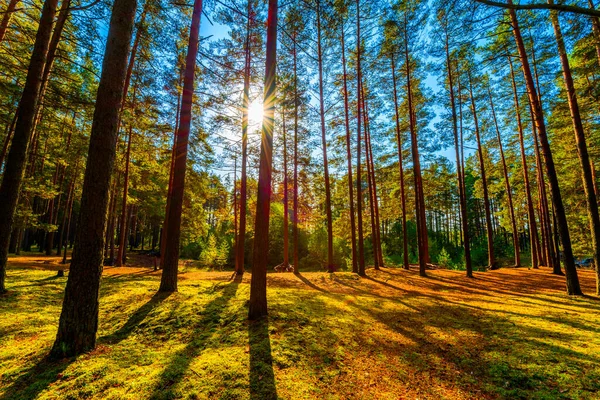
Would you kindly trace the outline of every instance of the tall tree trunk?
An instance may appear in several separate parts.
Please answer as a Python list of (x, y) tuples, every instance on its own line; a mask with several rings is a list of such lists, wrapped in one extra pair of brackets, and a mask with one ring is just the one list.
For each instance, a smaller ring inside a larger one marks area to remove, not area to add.
[(400, 125), (399, 107), (397, 89), (397, 80), (395, 70), (395, 59), (393, 53), (391, 56), (391, 63), (394, 99), (394, 105), (396, 128), (396, 137), (398, 152), (399, 178), (400, 180), (400, 191), (402, 215), (402, 234), (403, 256), (403, 268), (407, 270), (409, 269), (409, 256), (408, 252), (407, 229), (406, 206), (405, 186), (402, 147), (402, 137)]
[(324, 96), (323, 67), (323, 54), (321, 40), (321, 5), (320, 0), (317, 0), (317, 35), (318, 57), (319, 85), (320, 112), (321, 130), (323, 153), (323, 161), (326, 199), (325, 205), (327, 220), (328, 256), (327, 267), (329, 272), (334, 272), (335, 268), (333, 258), (333, 235), (331, 201), (327, 148), (325, 117)]
[(177, 292), (177, 279), (179, 255), (180, 230), (187, 160), (188, 141), (191, 123), (196, 60), (198, 52), (200, 24), (202, 9), (202, 0), (195, 0), (190, 31), (188, 50), (186, 60), (183, 88), (182, 103), (176, 140), (171, 200), (168, 211), (168, 224), (166, 228), (165, 251), (163, 257), (163, 269), (159, 292)]
[[(590, 18), (592, 22), (592, 29), (595, 41), (596, 52), (598, 64), (600, 65), (600, 21), (598, 17), (590, 17)], [(588, 0), (588, 4), (591, 9), (595, 9), (595, 6), (592, 0)]]
[(363, 116), (364, 134), (365, 156), (367, 175), (368, 200), (369, 208), (369, 215), (371, 223), (371, 239), (374, 267), (377, 271), (379, 268), (379, 258), (377, 246), (376, 225), (375, 218), (374, 195), (370, 155), (370, 144), (368, 138), (368, 120), (365, 102), (364, 86), (361, 92), (362, 96), (362, 106)]
[(410, 60), (408, 47), (407, 18), (405, 13), (404, 45), (407, 90), (409, 121), (411, 140), (411, 146), (413, 161), (413, 172), (415, 191), (415, 201), (417, 233), (419, 254), (419, 274), (426, 277), (426, 264), (428, 261), (428, 238), (425, 209), (421, 171), (417, 138), (416, 125), (416, 119), (414, 114), (414, 110), (412, 94), (412, 86)]
[(298, 86), (297, 63), (296, 32), (294, 32), (293, 39), (293, 47), (294, 91), (294, 176), (293, 199), (293, 238), (294, 246), (293, 263), (294, 273), (299, 274), (299, 258), (298, 247), (299, 243), (298, 230), (298, 224), (299, 218), (298, 214), (299, 210), (298, 203), (298, 117), (299, 119), (298, 110), (299, 105), (298, 98)]
[(1, 22), (0, 23), (0, 43), (2, 42), (6, 33), (7, 28), (13, 13), (15, 12), (16, 5), (17, 5), (19, 0), (10, 0), (6, 10), (4, 11), (4, 15)]
[(479, 163), (480, 165), (482, 185), (483, 189), (485, 218), (486, 224), (487, 241), (488, 261), (488, 268), (493, 270), (498, 268), (494, 257), (494, 250), (493, 243), (494, 239), (492, 222), (491, 218), (490, 203), (487, 182), (486, 172), (482, 146), (480, 135), (477, 113), (473, 91), (471, 73), (469, 69), (468, 73), (469, 85), (469, 92), (471, 105), (474, 121), (475, 134), (477, 142)]
[(240, 213), (236, 255), (235, 271), (238, 276), (243, 275), (245, 266), (245, 248), (246, 226), (247, 204), (247, 167), (248, 125), (248, 117), (250, 100), (249, 100), (251, 69), (251, 50), (250, 46), (251, 40), (251, 32), (252, 0), (248, 0), (248, 15), (246, 36), (245, 51), (244, 82), (242, 105), (242, 150), (241, 171), (240, 194)]
[(287, 143), (285, 111), (285, 106), (282, 109), (283, 137), (283, 175), (284, 173), (283, 182), (283, 198), (284, 214), (283, 223), (284, 253), (283, 265), (287, 268), (289, 265), (289, 224), (288, 217), (289, 213), (288, 198), (288, 184), (287, 151)]
[(274, 115), (276, 96), (276, 68), (278, 4), (278, 0), (269, 0), (267, 27), (266, 60), (264, 91), (264, 112), (262, 130), (260, 159), (254, 245), (249, 307), (249, 320), (255, 320), (267, 314), (267, 305), (266, 286), (269, 239), (269, 225), (272, 175), (272, 158)]
[(520, 104), (517, 89), (512, 60), (510, 56), (508, 56), (511, 74), (511, 79), (518, 131), (524, 182), (527, 204), (528, 226), (529, 232), (531, 259), (531, 264), (532, 268), (538, 268), (539, 262), (537, 248), (539, 247), (538, 243), (537, 226), (534, 209), (529, 178), (529, 172), (524, 144), (524, 133), (520, 110)]
[(488, 86), (488, 93), (493, 120), (496, 131), (497, 137), (501, 158), (506, 192), (507, 196), (508, 206), (510, 214), (513, 241), (514, 253), (515, 267), (520, 267), (521, 265), (518, 232), (513, 202), (512, 193), (508, 172), (508, 169), (505, 157), (499, 128), (496, 115), (490, 86)]
[[(541, 145), (545, 161), (546, 170), (551, 189), (551, 194), (563, 248), (566, 275), (567, 293), (570, 295), (581, 295), (582, 293), (574, 260), (566, 215), (563, 203), (553, 158), (548, 139), (542, 109), (535, 86), (523, 40), (521, 34), (515, 10), (508, 10), (511, 20), (516, 43), (518, 49), (528, 93), (530, 103), (534, 112), (534, 121), (537, 127)], [(511, 5), (513, 0), (508, 0)]]
[(343, 77), (344, 110), (346, 135), (346, 151), (348, 174), (347, 172), (350, 213), (351, 242), (352, 256), (352, 272), (358, 273), (356, 234), (356, 228), (354, 200), (353, 179), (352, 165), (351, 144), (350, 124), (349, 117), (349, 106), (346, 62), (345, 41), (344, 22), (342, 17), (341, 26), (341, 39), (342, 55)]
[(360, 0), (356, 0), (357, 15), (356, 30), (356, 44), (357, 48), (356, 53), (356, 68), (357, 90), (357, 190), (358, 246), (358, 273), (361, 277), (366, 275), (365, 268), (364, 249), (362, 205), (363, 193), (362, 189), (361, 156), (361, 97), (362, 84), (361, 57), (362, 59), (361, 50), (360, 17)]
[(17, 111), (18, 115), (12, 141), (0, 187), (0, 293), (5, 292), (5, 274), (8, 252), (8, 248), (24, 170), (26, 157), (31, 135), (33, 129), (42, 81), (42, 76), (51, 37), (52, 27), (58, 0), (45, 0), (32, 53), (22, 96)]
[(120, 267), (123, 265), (125, 256), (125, 248), (127, 244), (126, 239), (126, 226), (127, 222), (126, 217), (128, 208), (127, 203), (129, 179), (130, 158), (131, 152), (131, 147), (133, 130), (130, 124), (129, 129), (127, 147), (125, 158), (125, 164), (124, 179), (122, 201), (119, 229), (120, 231), (118, 253), (115, 265), (116, 267)]
[(115, 0), (113, 7), (93, 120), (86, 170), (83, 186), (80, 211), (74, 250), (56, 339), (51, 352), (52, 357), (70, 357), (95, 348), (98, 323), (98, 299), (103, 259), (102, 255), (110, 182), (110, 175), (107, 171), (112, 171), (116, 148), (117, 128), (123, 93), (127, 65), (127, 61), (134, 22), (136, 6), (136, 0)]
[(372, 199), (374, 217), (373, 230), (375, 241), (374, 245), (376, 250), (377, 262), (375, 263), (376, 269), (384, 266), (381, 240), (379, 210), (377, 191), (377, 185), (376, 180), (374, 159), (371, 141), (371, 135), (368, 105), (367, 100), (363, 100), (364, 104), (365, 124), (365, 138), (368, 157), (367, 156), (367, 161), (370, 166), (370, 171), (372, 191)]
[[(600, 296), (600, 220), (593, 176), (585, 135), (582, 122), (575, 88), (560, 26), (557, 13), (551, 11), (551, 18), (554, 29), (560, 58), (563, 71), (563, 76), (567, 93), (570, 112), (572, 119), (579, 158), (582, 171), (582, 179), (587, 202), (588, 214), (592, 244), (594, 251), (594, 264), (596, 267), (596, 293)], [(548, 0), (549, 4), (553, 4), (553, 0)]]
[[(458, 125), (454, 89), (451, 58), (450, 58), (448, 34), (446, 30), (445, 43), (446, 63), (450, 100), (456, 156), (457, 170), (457, 177), (459, 190), (461, 229), (463, 240), (465, 263), (466, 273), (467, 277), (473, 277), (470, 247), (470, 240), (468, 230), (468, 220), (466, 194), (464, 182), (464, 172), (459, 152), (459, 144)], [(461, 113), (461, 133), (462, 131), (462, 111)], [(460, 89), (458, 95), (461, 96)]]

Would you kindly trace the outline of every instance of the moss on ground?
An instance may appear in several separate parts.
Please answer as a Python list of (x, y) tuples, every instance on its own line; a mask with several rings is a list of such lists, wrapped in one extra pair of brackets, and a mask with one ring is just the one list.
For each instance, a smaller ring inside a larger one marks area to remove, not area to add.
[[(106, 268), (102, 283), (98, 346), (94, 352), (60, 362), (51, 362), (45, 359), (55, 335), (66, 278), (57, 278), (54, 271), (31, 267), (12, 258), (7, 277), (9, 293), (0, 299), (0, 399), (71, 399), (94, 398), (119, 399), (298, 399), (499, 398), (522, 399), (600, 399), (600, 301), (592, 297), (570, 298), (563, 294), (564, 278), (553, 276), (546, 270), (507, 269), (477, 274), (473, 281), (454, 271), (429, 271), (429, 279), (399, 269), (369, 270), (367, 279), (348, 273), (273, 274), (269, 276), (269, 319), (251, 323), (246, 320), (250, 273), (241, 281), (229, 281), (230, 273), (198, 271), (188, 266), (180, 279), (178, 294), (156, 295), (160, 276), (147, 268)], [(594, 284), (592, 273), (584, 272), (581, 276), (584, 288), (591, 292)]]

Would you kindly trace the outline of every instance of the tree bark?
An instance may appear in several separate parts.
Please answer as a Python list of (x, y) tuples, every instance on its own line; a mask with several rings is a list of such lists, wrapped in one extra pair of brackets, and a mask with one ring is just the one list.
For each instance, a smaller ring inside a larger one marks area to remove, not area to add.
[(274, 115), (276, 95), (276, 69), (278, 4), (278, 0), (269, 0), (267, 26), (266, 61), (264, 91), (264, 112), (262, 130), (260, 159), (254, 245), (249, 307), (249, 319), (254, 320), (267, 315), (267, 305), (266, 286), (269, 239), (269, 225), (272, 175), (272, 158)]
[(391, 63), (394, 99), (394, 105), (396, 128), (396, 137), (398, 152), (399, 175), (400, 183), (400, 191), (402, 215), (402, 234), (403, 256), (403, 268), (407, 270), (409, 269), (409, 265), (407, 233), (406, 202), (403, 160), (402, 147), (402, 138), (400, 125), (399, 107), (397, 89), (397, 82), (395, 70), (395, 59), (393, 53), (391, 56)]
[(512, 193), (508, 172), (508, 169), (505, 157), (499, 128), (495, 111), (491, 90), (490, 86), (488, 86), (488, 93), (492, 115), (497, 137), (501, 158), (502, 163), (505, 186), (507, 197), (508, 206), (510, 214), (513, 241), (514, 253), (515, 267), (520, 267), (521, 265), (518, 232), (513, 202)]
[(196, 60), (198, 52), (200, 24), (202, 9), (202, 0), (195, 0), (194, 5), (184, 77), (182, 103), (176, 140), (171, 200), (168, 211), (168, 224), (166, 228), (165, 253), (161, 254), (164, 263), (159, 292), (177, 292), (177, 281), (179, 254), (180, 230), (184, 191), (187, 160), (188, 142), (191, 123)]
[(298, 84), (297, 65), (296, 32), (294, 32), (293, 39), (294, 88), (294, 176), (293, 199), (293, 240), (294, 244), (293, 263), (294, 273), (299, 274), (299, 258), (298, 247), (299, 243), (298, 236), (299, 207), (298, 200), (298, 117), (299, 119), (298, 110), (299, 105), (298, 102)]
[(494, 257), (494, 250), (493, 243), (494, 239), (492, 222), (491, 218), (490, 203), (487, 182), (486, 172), (482, 146), (480, 135), (477, 113), (473, 91), (471, 73), (469, 69), (468, 73), (469, 85), (469, 92), (471, 105), (474, 121), (475, 134), (478, 148), (478, 155), (480, 167), (482, 184), (483, 189), (485, 218), (486, 225), (488, 260), (488, 268), (493, 270), (498, 268)]
[(251, 48), (250, 50), (251, 35), (252, 0), (248, 0), (248, 16), (245, 49), (244, 86), (242, 104), (242, 148), (241, 171), (240, 194), (240, 209), (239, 224), (236, 254), (236, 263), (235, 270), (237, 275), (243, 275), (245, 267), (245, 248), (246, 226), (247, 204), (247, 167), (248, 125), (248, 113), (250, 101), (249, 96), (251, 72)]
[(42, 81), (42, 76), (50, 42), (53, 22), (56, 11), (58, 0), (45, 0), (32, 53), (22, 96), (17, 111), (18, 115), (13, 136), (12, 143), (7, 159), (0, 189), (0, 293), (5, 292), (5, 274), (8, 252), (8, 248), (24, 170), (26, 157), (35, 120)]
[(360, 15), (360, 0), (356, 0), (357, 15), (356, 30), (356, 34), (357, 38), (356, 43), (357, 48), (356, 53), (356, 68), (357, 90), (357, 191), (358, 247), (358, 274), (361, 276), (366, 276), (364, 254), (364, 241), (363, 234), (362, 205), (363, 198), (362, 189), (361, 156), (361, 99), (362, 97), (361, 92), (362, 88), (361, 53)]
[(327, 235), (328, 241), (327, 245), (328, 253), (327, 268), (329, 272), (334, 272), (335, 268), (333, 257), (333, 235), (332, 220), (331, 197), (327, 150), (326, 128), (325, 121), (324, 93), (323, 70), (323, 54), (321, 41), (321, 1), (317, 0), (317, 37), (318, 59), (319, 87), (321, 133), (323, 152), (323, 162), (326, 200), (325, 205), (327, 220)]
[[(580, 113), (577, 97), (562, 33), (557, 15), (554, 11), (551, 16), (556, 38), (558, 50), (563, 70), (563, 76), (567, 93), (568, 102), (574, 130), (576, 143), (582, 172), (582, 180), (586, 197), (592, 242), (592, 246), (594, 251), (594, 262), (596, 273), (596, 294), (600, 296), (600, 218), (594, 182), (593, 173), (590, 162), (585, 135)], [(554, 0), (548, 0), (551, 5)]]
[(346, 62), (345, 41), (344, 22), (342, 17), (341, 24), (341, 38), (342, 56), (343, 78), (344, 109), (346, 136), (346, 152), (348, 173), (347, 177), (348, 181), (348, 186), (350, 213), (351, 242), (352, 256), (352, 272), (358, 273), (356, 234), (356, 226), (354, 201), (353, 178), (352, 164), (351, 145), (350, 123), (349, 120), (349, 106)]
[[(463, 242), (466, 273), (467, 277), (473, 277), (472, 265), (470, 247), (470, 239), (468, 229), (468, 219), (466, 193), (464, 182), (464, 172), (459, 152), (459, 145), (462, 141), (459, 143), (458, 126), (458, 121), (456, 109), (451, 61), (449, 49), (448, 34), (446, 30), (445, 43), (446, 63), (450, 100), (456, 156), (457, 170), (457, 177), (459, 189), (460, 207), (461, 231), (463, 235)], [(462, 131), (462, 111), (461, 113), (461, 133)], [(461, 96), (460, 89), (458, 95)]]
[(522, 68), (527, 88), (529, 100), (534, 112), (534, 121), (537, 127), (543, 154), (545, 161), (546, 170), (551, 189), (551, 194), (563, 248), (566, 275), (567, 291), (568, 295), (582, 295), (582, 293), (574, 260), (573, 255), (569, 230), (553, 158), (548, 139), (541, 105), (538, 98), (523, 40), (521, 34), (515, 10), (510, 10), (510, 16), (513, 28), (513, 32), (521, 60)]
[(119, 238), (119, 244), (117, 258), (115, 262), (115, 267), (120, 267), (123, 265), (125, 256), (126, 236), (126, 226), (127, 222), (126, 218), (127, 214), (127, 203), (129, 179), (129, 172), (132, 138), (133, 130), (130, 124), (129, 129), (127, 147), (125, 158), (125, 164), (124, 179), (122, 201), (119, 229), (120, 233)]
[(10, 0), (6, 10), (4, 11), (4, 15), (0, 24), (0, 42), (1, 44), (5, 36), (7, 28), (13, 13), (15, 12), (16, 5), (17, 5), (19, 0)]
[(95, 348), (98, 323), (98, 299), (103, 260), (103, 249), (110, 182), (110, 172), (113, 167), (116, 149), (117, 129), (124, 87), (127, 62), (135, 16), (136, 0), (115, 0), (112, 12), (101, 76), (97, 95), (81, 201), (79, 220), (70, 270), (56, 339), (51, 352), (52, 357), (70, 357)]

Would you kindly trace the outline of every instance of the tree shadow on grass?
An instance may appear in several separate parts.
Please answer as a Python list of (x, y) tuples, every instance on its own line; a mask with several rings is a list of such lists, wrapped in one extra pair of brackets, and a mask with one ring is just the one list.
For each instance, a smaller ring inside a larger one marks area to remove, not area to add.
[(250, 399), (261, 400), (273, 400), (278, 398), (277, 393), (273, 368), (273, 360), (271, 350), (271, 345), (268, 328), (268, 318), (264, 318), (259, 320), (249, 322), (248, 329), (250, 356)]
[(315, 290), (322, 292), (326, 292), (329, 293), (326, 290), (316, 285), (305, 277), (300, 273), (298, 273), (294, 275), (301, 280), (304, 284)]
[(133, 332), (136, 327), (140, 325), (149, 314), (160, 304), (172, 294), (170, 293), (165, 293), (157, 292), (152, 298), (131, 315), (125, 324), (115, 332), (109, 335), (101, 337), (98, 341), (99, 343), (114, 344), (118, 343), (125, 339)]
[(215, 286), (213, 290), (222, 290), (221, 294), (207, 304), (202, 313), (202, 317), (198, 323), (194, 331), (194, 335), (191, 340), (184, 348), (173, 355), (169, 363), (159, 376), (159, 381), (154, 388), (152, 393), (148, 398), (155, 399), (169, 399), (179, 397), (172, 388), (182, 381), (193, 360), (206, 348), (212, 335), (221, 327), (221, 314), (231, 299), (235, 297), (241, 279), (235, 279), (222, 286)]
[(76, 358), (67, 359), (55, 361), (46, 356), (41, 359), (33, 366), (27, 370), (15, 380), (9, 387), (5, 389), (3, 393), (0, 397), (0, 400), (13, 400), (17, 399), (24, 400), (30, 400), (38, 398), (39, 394), (55, 382), (61, 378), (61, 374)]

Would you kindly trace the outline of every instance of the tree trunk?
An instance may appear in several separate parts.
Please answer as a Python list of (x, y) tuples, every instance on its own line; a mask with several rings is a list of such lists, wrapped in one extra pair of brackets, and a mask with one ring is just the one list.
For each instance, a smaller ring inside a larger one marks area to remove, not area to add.
[(283, 234), (284, 244), (283, 265), (287, 268), (289, 265), (289, 232), (288, 209), (288, 180), (287, 157), (287, 144), (285, 112), (285, 108), (282, 108), (283, 137), (283, 184), (283, 213), (284, 211), (283, 220)]
[[(467, 277), (473, 277), (470, 247), (470, 240), (468, 230), (468, 220), (466, 194), (464, 182), (464, 172), (462, 168), (462, 164), (459, 152), (459, 146), (458, 125), (456, 108), (453, 81), (453, 77), (451, 63), (447, 31), (446, 30), (445, 43), (446, 63), (452, 116), (455, 147), (457, 168), (457, 177), (459, 189), (460, 207), (461, 230), (463, 237), (464, 252), (466, 273)], [(462, 111), (461, 113), (461, 133), (462, 131)], [(459, 82), (459, 97), (461, 96)]]
[[(510, 10), (509, 13), (511, 20), (516, 43), (521, 61), (524, 77), (526, 82), (529, 100), (534, 112), (534, 121), (537, 127), (541, 145), (545, 161), (546, 170), (551, 189), (551, 194), (563, 248), (566, 275), (567, 291), (568, 295), (581, 295), (582, 293), (574, 260), (573, 255), (569, 230), (553, 158), (546, 132), (542, 108), (537, 93), (529, 64), (527, 55), (521, 34), (515, 10)], [(508, 0), (511, 5), (513, 0)]]
[(374, 195), (370, 155), (370, 144), (368, 138), (368, 120), (365, 102), (364, 86), (361, 92), (362, 96), (362, 106), (363, 116), (364, 134), (365, 156), (367, 175), (368, 200), (369, 208), (369, 215), (371, 223), (371, 240), (373, 256), (374, 267), (377, 271), (379, 268), (379, 258), (377, 246), (376, 225), (375, 218)]
[(19, 0), (10, 0), (10, 1), (7, 8), (4, 12), (4, 15), (0, 24), (0, 42), (1, 44), (3, 40), (9, 23), (12, 15), (15, 11), (16, 5), (17, 5)]
[(419, 254), (419, 274), (426, 277), (426, 264), (428, 261), (428, 245), (426, 220), (424, 199), (422, 181), (416, 127), (416, 119), (413, 110), (413, 103), (411, 81), (411, 77), (410, 60), (408, 46), (408, 35), (406, 30), (407, 22), (407, 17), (405, 13), (405, 27), (404, 31), (405, 51), (405, 63), (407, 86), (408, 109), (411, 140), (411, 146), (413, 161), (413, 171), (415, 191), (415, 202), (416, 216), (417, 234)]
[(395, 70), (395, 59), (393, 53), (391, 56), (391, 63), (394, 99), (394, 105), (396, 128), (396, 137), (398, 152), (399, 175), (400, 181), (400, 191), (402, 214), (402, 233), (403, 255), (403, 268), (407, 270), (409, 269), (409, 265), (407, 233), (406, 203), (405, 188), (403, 163), (402, 144), (402, 138), (400, 126), (400, 121), (397, 88), (397, 82)]
[(350, 126), (349, 117), (349, 105), (347, 81), (345, 42), (344, 22), (342, 17), (341, 26), (341, 39), (342, 55), (343, 77), (344, 110), (345, 114), (346, 144), (346, 152), (348, 173), (347, 177), (348, 181), (348, 187), (350, 211), (351, 244), (352, 254), (352, 272), (357, 273), (358, 271), (356, 240), (356, 228), (354, 200), (353, 179), (352, 164)]
[(125, 159), (125, 164), (124, 179), (122, 201), (120, 221), (119, 228), (120, 232), (118, 252), (117, 258), (115, 264), (116, 267), (120, 267), (123, 265), (125, 256), (126, 236), (126, 228), (127, 204), (129, 177), (129, 171), (132, 139), (133, 130), (130, 124), (129, 130), (126, 154)]
[(501, 158), (506, 192), (507, 192), (507, 198), (510, 215), (513, 241), (514, 253), (515, 267), (521, 267), (518, 233), (516, 219), (513, 202), (511, 186), (509, 180), (508, 169), (503, 149), (502, 141), (496, 115), (490, 87), (488, 85), (488, 92), (493, 120), (496, 131), (497, 137)]
[(56, 11), (58, 0), (45, 0), (32, 53), (22, 96), (17, 111), (18, 115), (13, 136), (12, 143), (7, 159), (0, 189), (0, 293), (5, 292), (5, 275), (8, 247), (13, 224), (14, 215), (17, 205), (31, 133), (33, 129), (42, 81), (43, 69), (46, 61), (51, 35), (53, 22)]
[(331, 198), (328, 163), (325, 117), (324, 97), (323, 66), (323, 58), (321, 42), (321, 19), (320, 0), (317, 0), (317, 35), (318, 57), (319, 87), (321, 133), (323, 152), (323, 160), (325, 187), (326, 201), (325, 205), (327, 220), (328, 256), (327, 267), (329, 272), (334, 272), (335, 268), (333, 260), (333, 235), (331, 202)]
[(75, 241), (77, 245), (73, 252), (57, 336), (51, 352), (52, 357), (71, 357), (94, 348), (96, 343), (96, 335), (98, 324), (98, 298), (102, 269), (104, 236), (110, 183), (110, 172), (113, 168), (116, 149), (117, 129), (127, 66), (127, 61), (135, 16), (136, 0), (115, 0), (112, 12), (101, 76), (97, 95), (81, 201), (79, 220)]
[(14, 131), (15, 125), (18, 115), (18, 110), (16, 110), (12, 120), (10, 124), (7, 129), (7, 131), (2, 149), (2, 151), (0, 154), (0, 172), (2, 172), (2, 169), (4, 162), (12, 137), (12, 135)]
[(251, 51), (250, 47), (251, 37), (251, 28), (252, 0), (248, 0), (248, 16), (245, 49), (244, 86), (242, 104), (242, 149), (241, 172), (240, 195), (240, 211), (238, 235), (236, 251), (236, 258), (235, 271), (238, 276), (242, 276), (245, 268), (245, 249), (246, 227), (247, 203), (247, 159), (248, 155), (247, 151), (248, 141), (248, 113), (250, 101), (249, 98), (251, 71)]
[(296, 32), (294, 32), (293, 41), (294, 86), (294, 176), (293, 199), (293, 239), (294, 243), (293, 266), (295, 275), (299, 273), (298, 234), (298, 224), (299, 218), (298, 213), (299, 209), (298, 204), (298, 116), (298, 109), (299, 105), (298, 100), (298, 84), (297, 65)]
[(469, 69), (468, 73), (469, 85), (469, 92), (471, 105), (474, 121), (475, 134), (477, 142), (479, 163), (480, 164), (481, 176), (483, 189), (485, 218), (486, 224), (487, 240), (488, 262), (488, 269), (497, 269), (496, 262), (494, 256), (493, 240), (494, 240), (489, 198), (485, 165), (480, 134), (475, 101), (473, 93), (471, 73)]
[(532, 268), (537, 268), (539, 264), (537, 249), (538, 245), (537, 232), (537, 226), (534, 209), (529, 178), (529, 173), (524, 144), (524, 134), (520, 111), (520, 106), (511, 56), (508, 56), (511, 74), (511, 79), (517, 124), (519, 136), (519, 140), (523, 173), (527, 204), (528, 226), (529, 232), (531, 259), (531, 264)]
[(361, 99), (362, 97), (361, 92), (362, 88), (361, 53), (360, 17), (360, 0), (356, 0), (357, 13), (356, 32), (357, 37), (356, 44), (357, 48), (356, 55), (357, 101), (357, 202), (358, 234), (358, 274), (361, 276), (366, 276), (365, 268), (364, 251), (363, 224), (362, 215), (362, 201), (363, 197), (362, 193), (361, 152)]
[(249, 309), (249, 319), (254, 320), (267, 315), (267, 305), (266, 286), (269, 239), (269, 225), (272, 175), (272, 158), (274, 115), (276, 95), (276, 68), (278, 4), (278, 0), (269, 0), (267, 27), (266, 60), (264, 91), (264, 113), (262, 130), (260, 160), (254, 244)]
[(363, 100), (364, 104), (365, 124), (365, 137), (367, 152), (367, 161), (370, 166), (369, 170), (370, 170), (372, 194), (371, 201), (372, 201), (374, 218), (373, 225), (373, 230), (375, 241), (374, 246), (377, 259), (375, 263), (376, 269), (384, 266), (381, 242), (379, 210), (375, 171), (375, 167), (370, 134), (370, 124), (368, 106), (366, 100)]
[(192, 114), (192, 109), (196, 60), (198, 52), (200, 24), (202, 9), (202, 0), (195, 0), (194, 5), (185, 70), (181, 111), (180, 109), (179, 127), (177, 131), (176, 140), (171, 200), (168, 211), (168, 224), (166, 228), (165, 251), (161, 256), (163, 257), (163, 269), (159, 292), (177, 292), (177, 279), (179, 255), (180, 230), (184, 191), (189, 136)]
[[(587, 202), (588, 214), (592, 244), (594, 251), (594, 264), (596, 267), (596, 293), (600, 296), (600, 220), (593, 176), (585, 135), (582, 122), (575, 88), (561, 30), (556, 12), (552, 12), (551, 17), (556, 37), (557, 45), (563, 71), (563, 76), (565, 83), (570, 112), (572, 119), (579, 158), (582, 171), (582, 179)], [(553, 4), (553, 0), (548, 0), (549, 4)]]

